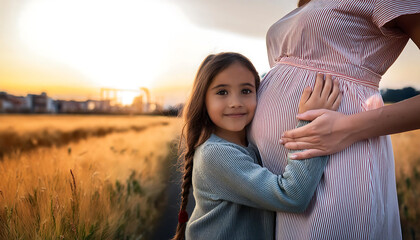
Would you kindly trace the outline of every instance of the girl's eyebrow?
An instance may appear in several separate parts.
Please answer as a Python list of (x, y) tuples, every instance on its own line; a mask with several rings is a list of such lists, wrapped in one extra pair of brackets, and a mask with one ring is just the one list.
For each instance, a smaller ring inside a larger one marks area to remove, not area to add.
[[(230, 85), (226, 84), (220, 84), (215, 86), (211, 89), (215, 89), (224, 87), (228, 87)], [(247, 86), (254, 87), (254, 85), (250, 83), (244, 83), (239, 86)]]
[(212, 89), (220, 88), (230, 86), (227, 84), (221, 84), (214, 86)]
[(254, 85), (250, 83), (243, 83), (245, 84), (241, 84), (241, 86), (247, 86), (254, 87)]

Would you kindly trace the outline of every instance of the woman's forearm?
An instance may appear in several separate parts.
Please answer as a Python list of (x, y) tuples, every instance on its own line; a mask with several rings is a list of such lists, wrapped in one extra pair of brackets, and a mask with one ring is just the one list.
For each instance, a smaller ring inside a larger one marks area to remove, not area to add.
[(418, 96), (396, 103), (385, 106), (377, 109), (356, 114), (348, 116), (343, 123), (350, 131), (351, 135), (350, 137), (356, 141), (378, 136), (403, 132), (420, 128), (420, 94)]
[[(420, 128), (420, 95), (412, 98), (371, 111), (361, 113), (349, 117), (349, 124), (353, 123), (356, 126), (353, 126), (352, 136), (356, 141), (378, 136), (403, 132)], [(409, 36), (414, 43), (420, 48), (420, 14), (412, 14), (410, 15), (405, 15), (401, 16), (389, 23), (389, 27), (396, 27), (400, 29)]]

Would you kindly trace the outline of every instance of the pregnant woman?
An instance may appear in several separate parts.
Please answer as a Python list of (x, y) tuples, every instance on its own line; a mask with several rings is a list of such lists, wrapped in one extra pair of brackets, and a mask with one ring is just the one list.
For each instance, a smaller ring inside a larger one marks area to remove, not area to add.
[[(295, 128), (297, 113), (297, 104), (305, 86), (313, 86), (317, 72), (328, 73), (338, 79), (343, 96), (340, 107), (338, 111), (346, 115), (354, 115), (366, 113), (370, 110), (381, 108), (383, 104), (378, 87), (381, 77), (397, 58), (410, 38), (420, 47), (420, 0), (338, 0), (313, 0), (300, 2), (299, 7), (275, 23), (267, 32), (267, 45), (269, 61), (272, 68), (261, 83), (257, 108), (250, 132), (250, 139), (258, 146), (263, 160), (263, 165), (276, 174), (282, 174), (287, 161), (277, 161), (287, 154), (287, 149), (278, 144), (284, 131)], [(389, 136), (374, 137), (388, 132), (379, 130), (375, 132), (368, 132), (367, 139), (345, 145), (343, 150), (332, 155), (311, 204), (303, 214), (277, 212), (276, 233), (277, 239), (401, 239), (401, 231), (395, 181), (395, 172), (392, 148)], [(402, 114), (406, 114), (409, 123), (419, 121), (409, 116), (408, 106), (420, 106), (418, 97), (402, 105)], [(342, 145), (341, 141), (327, 143), (331, 145)], [(390, 124), (394, 120), (384, 120)], [(356, 124), (363, 121), (357, 118)], [(395, 131), (402, 131), (404, 126)]]

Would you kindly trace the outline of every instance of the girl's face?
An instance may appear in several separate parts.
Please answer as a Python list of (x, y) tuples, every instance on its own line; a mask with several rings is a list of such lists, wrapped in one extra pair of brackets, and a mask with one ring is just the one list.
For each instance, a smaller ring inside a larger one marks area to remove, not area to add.
[(244, 133), (245, 127), (250, 123), (253, 118), (257, 102), (255, 80), (254, 76), (249, 70), (239, 63), (234, 63), (218, 74), (215, 77), (206, 92), (205, 102), (208, 114), (210, 118), (216, 127), (215, 134), (222, 136), (232, 136), (232, 134)]

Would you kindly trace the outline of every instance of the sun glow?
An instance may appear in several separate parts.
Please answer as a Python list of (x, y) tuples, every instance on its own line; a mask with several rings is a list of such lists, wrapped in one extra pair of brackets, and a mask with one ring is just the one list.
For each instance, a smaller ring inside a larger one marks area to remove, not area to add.
[(53, 61), (62, 63), (79, 72), (96, 84), (97, 86), (124, 89), (137, 89), (141, 87), (153, 87), (155, 78), (159, 73), (159, 67), (169, 48), (168, 42), (178, 29), (188, 26), (188, 22), (176, 7), (167, 2), (157, 1), (137, 1), (133, 0), (113, 1), (93, 0), (89, 1), (83, 0), (62, 1), (48, 0), (29, 2), (21, 13), (19, 22), (20, 38), (29, 49), (39, 55)]
[(141, 96), (139, 93), (133, 92), (123, 92), (120, 96), (120, 101), (122, 105), (129, 105), (133, 104), (134, 99)]

